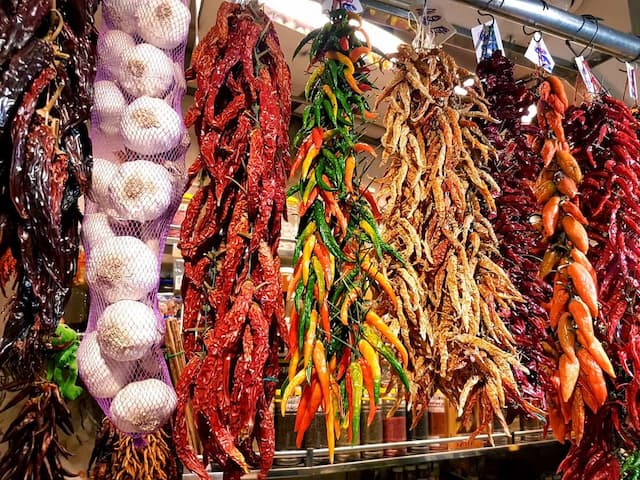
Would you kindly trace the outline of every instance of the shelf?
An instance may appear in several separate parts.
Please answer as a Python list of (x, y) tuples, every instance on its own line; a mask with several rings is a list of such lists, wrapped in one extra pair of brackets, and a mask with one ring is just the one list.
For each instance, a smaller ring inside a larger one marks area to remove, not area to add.
[[(275, 452), (275, 459), (299, 460), (300, 465), (288, 467), (275, 465), (269, 473), (268, 478), (303, 478), (336, 473), (402, 466), (481, 456), (491, 454), (513, 452), (531, 448), (537, 448), (545, 446), (560, 445), (553, 439), (544, 439), (533, 441), (524, 441), (525, 436), (542, 435), (542, 430), (515, 431), (509, 436), (503, 433), (497, 433), (493, 435), (494, 441), (508, 441), (503, 445), (482, 447), (457, 450), (417, 453), (410, 452), (401, 456), (364, 459), (340, 463), (313, 465), (314, 456), (322, 456), (328, 453), (327, 449), (318, 449), (279, 451)], [(335, 455), (354, 453), (415, 447), (427, 447), (434, 444), (453, 443), (468, 440), (468, 436), (412, 441), (341, 447), (335, 447)], [(222, 473), (212, 471), (209, 478), (218, 480), (222, 480)], [(183, 480), (197, 480), (194, 474), (183, 474)], [(476, 440), (487, 440), (487, 435), (477, 435)]]

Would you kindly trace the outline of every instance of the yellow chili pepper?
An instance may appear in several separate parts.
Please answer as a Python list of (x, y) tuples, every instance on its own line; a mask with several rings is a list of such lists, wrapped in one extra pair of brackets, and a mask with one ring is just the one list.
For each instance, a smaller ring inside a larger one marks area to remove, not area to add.
[(353, 76), (355, 72), (355, 68), (351, 59), (347, 56), (339, 52), (331, 51), (326, 53), (326, 57), (330, 59), (336, 60), (340, 62), (345, 65), (344, 71), (344, 75), (347, 82), (354, 92), (360, 94), (365, 93), (359, 88), (358, 83)]
[(361, 268), (375, 281), (390, 298), (394, 307), (394, 308), (398, 308), (398, 300), (397, 296), (390, 283), (386, 276), (373, 264), (366, 258), (361, 264)]
[(306, 286), (308, 282), (310, 270), (310, 261), (313, 248), (316, 242), (316, 235), (310, 235), (306, 241), (303, 248), (302, 263), (302, 274), (303, 284)]
[(368, 341), (361, 339), (358, 343), (359, 350), (366, 361), (370, 369), (374, 385), (374, 398), (370, 399), (370, 402), (377, 404), (379, 399), (381, 383), (381, 369), (378, 354)]
[(311, 145), (303, 161), (301, 169), (301, 178), (306, 179), (307, 177), (312, 163), (320, 151), (315, 145)]
[(316, 188), (317, 184), (317, 179), (315, 175), (311, 175), (303, 193), (302, 198), (302, 203), (303, 205), (307, 205), (309, 201), (309, 199), (314, 188)]
[(305, 339), (303, 349), (303, 371), (307, 368), (311, 359), (313, 348), (315, 344), (317, 326), (318, 314), (316, 310), (312, 310), (310, 317), (309, 326), (307, 331), (305, 335)]
[(402, 360), (402, 365), (405, 369), (408, 364), (408, 353), (404, 346), (399, 339), (398, 336), (393, 333), (380, 317), (373, 310), (369, 310), (365, 316), (365, 320), (368, 325), (374, 328), (381, 334), (396, 348)]
[(312, 354), (313, 364), (315, 368), (322, 391), (324, 402), (326, 408), (325, 413), (325, 417), (329, 458), (331, 464), (334, 460), (335, 438), (334, 410), (332, 394), (330, 384), (330, 375), (327, 368), (325, 348), (323, 344), (320, 340), (316, 340)]
[(333, 116), (334, 120), (336, 117), (337, 119), (338, 107), (337, 99), (333, 91), (330, 86), (325, 84), (326, 85), (323, 85), (322, 89), (326, 96), (328, 97), (332, 107)]
[(310, 94), (312, 86), (319, 76), (323, 74), (325, 69), (325, 64), (320, 64), (312, 73), (306, 83), (304, 91), (305, 93), (305, 99), (309, 99)]
[(306, 379), (306, 373), (304, 369), (299, 371), (289, 383), (282, 394), (281, 405), (281, 413), (284, 417), (286, 413), (286, 406), (288, 398), (295, 392), (296, 387), (300, 386)]
[(289, 363), (288, 370), (288, 377), (290, 382), (292, 382), (295, 377), (298, 364), (300, 358), (300, 354), (297, 348), (297, 340), (296, 342), (296, 348), (293, 352)]

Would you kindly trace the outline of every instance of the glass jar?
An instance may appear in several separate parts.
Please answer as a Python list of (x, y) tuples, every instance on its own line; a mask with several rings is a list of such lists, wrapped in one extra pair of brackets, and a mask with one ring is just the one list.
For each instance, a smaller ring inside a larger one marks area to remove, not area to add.
[[(315, 415), (306, 433), (305, 434), (303, 444), (304, 448), (311, 448), (316, 449), (328, 447), (325, 417), (324, 413), (320, 409)], [(324, 454), (320, 455), (314, 452), (313, 459), (313, 465), (316, 465), (328, 463), (328, 454)]]
[[(299, 392), (288, 398), (286, 407), (285, 416), (281, 416), (281, 402), (280, 391), (276, 391), (275, 404), (274, 425), (275, 433), (275, 444), (276, 450), (292, 450), (296, 449), (296, 433), (294, 432), (296, 415), (300, 399)], [(294, 466), (302, 463), (301, 458), (274, 458), (274, 464), (282, 466)]]
[[(348, 437), (350, 433), (345, 429), (341, 430), (340, 438), (336, 440), (336, 447), (351, 446), (360, 445), (360, 433), (357, 438), (352, 438), (352, 441), (350, 442)], [(336, 453), (335, 456), (336, 462), (347, 462), (361, 459), (359, 451), (354, 453)]]
[[(429, 438), (428, 421), (428, 412), (425, 413), (418, 421), (414, 428), (411, 428), (413, 421), (413, 411), (407, 411), (406, 418), (406, 422), (407, 440), (425, 440)], [(430, 447), (426, 446), (413, 446), (408, 448), (408, 452), (414, 452), (419, 453), (428, 451)]]
[[(439, 391), (437, 391), (430, 400), (428, 406), (428, 429), (429, 433), (428, 438), (445, 438), (449, 436), (448, 425), (447, 401), (445, 396)], [(430, 451), (446, 451), (448, 448), (446, 443), (440, 444), (432, 444), (429, 448)]]
[[(383, 423), (383, 441), (386, 443), (406, 441), (406, 409), (404, 400), (402, 400), (394, 412), (393, 409), (396, 403), (395, 398), (389, 397), (382, 399)], [(406, 449), (402, 448), (390, 448), (384, 450), (384, 456), (392, 457), (406, 455)]]
[(417, 480), (430, 480), (431, 469), (431, 465), (429, 464), (420, 464), (417, 468)]
[[(384, 439), (383, 434), (383, 415), (380, 401), (377, 407), (372, 420), (371, 425), (367, 425), (370, 409), (368, 398), (365, 397), (361, 410), (361, 421), (360, 440), (362, 445), (369, 444), (378, 444), (383, 443)], [(382, 450), (362, 451), (362, 458), (366, 459), (377, 458), (381, 458), (383, 454)]]
[(409, 465), (404, 468), (404, 480), (417, 480), (417, 470), (415, 465)]

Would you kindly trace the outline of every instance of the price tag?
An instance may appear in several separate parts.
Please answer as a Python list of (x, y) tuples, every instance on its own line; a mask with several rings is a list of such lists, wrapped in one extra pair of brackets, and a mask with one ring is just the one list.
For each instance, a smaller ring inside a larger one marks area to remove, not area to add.
[(548, 49), (541, 34), (535, 33), (525, 53), (525, 57), (535, 64), (542, 68), (550, 74), (555, 66), (555, 62)]
[(424, 13), (420, 11), (416, 15), (420, 22), (422, 22), (424, 27), (427, 27), (432, 36), (433, 45), (441, 45), (456, 33), (454, 26), (447, 21), (443, 13), (443, 9), (438, 6), (433, 6), (428, 8)]
[(490, 21), (477, 25), (471, 29), (472, 38), (474, 45), (477, 61), (479, 62), (483, 59), (490, 58), (494, 52), (499, 50), (504, 53), (504, 49), (498, 23), (490, 19)]
[(594, 95), (599, 93), (602, 88), (600, 83), (592, 72), (587, 62), (582, 55), (578, 57), (575, 57), (575, 62), (578, 68), (581, 77), (583, 81), (588, 93)]
[(637, 75), (636, 71), (638, 65), (629, 63), (630, 62), (625, 62), (626, 66), (629, 92), (631, 98), (638, 101), (638, 94)]
[(363, 12), (363, 8), (359, 0), (323, 0), (323, 11), (327, 12), (335, 8), (343, 8), (348, 11), (354, 13), (359, 13)]

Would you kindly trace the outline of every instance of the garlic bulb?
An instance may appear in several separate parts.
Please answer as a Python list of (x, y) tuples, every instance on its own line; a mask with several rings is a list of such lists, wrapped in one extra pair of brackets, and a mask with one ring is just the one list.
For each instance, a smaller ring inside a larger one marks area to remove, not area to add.
[(111, 78), (117, 78), (122, 61), (123, 54), (128, 50), (135, 47), (136, 43), (133, 37), (127, 33), (121, 30), (108, 30), (99, 36), (97, 47), (97, 55), (100, 66), (106, 68)]
[(176, 147), (181, 141), (185, 131), (181, 117), (167, 103), (160, 99), (145, 96), (137, 99), (128, 106), (123, 115), (121, 123), (121, 131), (126, 147), (142, 155), (152, 155), (166, 152)]
[(102, 14), (109, 24), (115, 29), (121, 30), (129, 34), (134, 33), (136, 28), (135, 13), (136, 3), (130, 0), (103, 0), (102, 5)]
[(101, 296), (110, 304), (120, 300), (140, 300), (157, 287), (160, 276), (158, 261), (156, 255), (139, 239), (129, 236), (105, 238), (92, 248), (87, 265), (87, 281), (91, 290)]
[(157, 379), (149, 379), (141, 381), (132, 382), (121, 390), (112, 401), (110, 409), (110, 417), (117, 428), (126, 433), (151, 433), (159, 428), (169, 420), (177, 404), (177, 398), (175, 393), (169, 385)]
[(118, 166), (116, 163), (106, 159), (96, 157), (93, 161), (92, 181), (89, 198), (100, 206), (107, 209), (110, 205), (110, 195), (109, 191), (111, 183), (118, 170)]
[(106, 238), (114, 237), (114, 232), (109, 220), (109, 217), (106, 213), (99, 212), (85, 214), (83, 219), (81, 231), (84, 243), (90, 245), (94, 245)]
[(190, 12), (188, 7), (180, 0), (148, 0), (139, 3), (136, 15), (138, 23), (138, 32), (145, 41), (164, 49), (172, 49), (178, 46), (186, 40), (189, 31), (190, 19)]
[(173, 186), (171, 177), (167, 169), (160, 165), (146, 160), (138, 160), (124, 163), (123, 162), (113, 180), (110, 189), (111, 201), (119, 216), (124, 219), (142, 222), (154, 220), (160, 216), (169, 206), (172, 200)]
[(96, 332), (91, 332), (86, 334), (78, 349), (77, 354), (79, 372), (87, 388), (91, 395), (97, 398), (113, 398), (126, 385), (129, 375), (134, 364), (127, 362), (115, 362), (106, 358), (102, 355), (98, 341)]
[(147, 354), (151, 348), (161, 340), (161, 336), (157, 326), (157, 319), (153, 310), (143, 303), (130, 300), (123, 300), (107, 306), (98, 320), (96, 329), (102, 353), (115, 360), (126, 361), (138, 360)]
[(136, 46), (125, 51), (122, 60), (118, 77), (120, 84), (125, 91), (134, 97), (148, 96), (153, 97), (161, 97), (174, 82), (173, 64), (167, 55), (159, 49), (152, 45), (145, 43)]
[[(101, 80), (94, 83), (94, 111), (98, 119), (100, 129), (107, 135), (113, 135), (118, 134), (122, 115), (127, 106), (127, 103), (118, 86), (113, 82), (106, 80)], [(117, 129), (114, 132), (114, 125)]]

